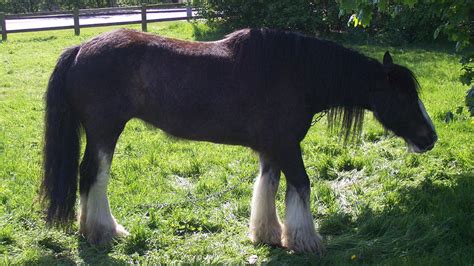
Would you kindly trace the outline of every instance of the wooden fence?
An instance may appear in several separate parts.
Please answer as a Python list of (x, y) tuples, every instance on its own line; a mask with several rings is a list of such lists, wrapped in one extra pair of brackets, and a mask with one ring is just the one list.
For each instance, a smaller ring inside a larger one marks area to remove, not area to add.
[[(139, 7), (104, 8), (92, 9), (77, 9), (70, 11), (63, 11), (43, 12), (17, 15), (0, 13), (0, 25), (3, 42), (7, 40), (7, 34), (14, 33), (44, 31), (53, 30), (74, 29), (75, 35), (80, 35), (80, 29), (83, 28), (133, 24), (141, 24), (142, 31), (147, 31), (147, 23), (165, 21), (188, 20), (192, 18), (197, 18), (197, 16), (193, 16), (193, 11), (192, 7), (181, 4), (162, 4), (160, 5), (143, 5)], [(8, 20), (17, 19), (36, 19), (45, 18), (71, 18), (73, 21), (73, 25), (56, 26), (8, 30), (6, 23)], [(82, 16), (92, 17), (100, 15), (124, 15), (137, 14), (141, 13), (141, 20), (136, 20), (87, 24), (81, 25), (80, 18)], [(186, 16), (182, 17), (159, 18), (155, 19), (147, 19), (147, 14), (154, 13), (170, 13), (172, 12), (186, 12)]]

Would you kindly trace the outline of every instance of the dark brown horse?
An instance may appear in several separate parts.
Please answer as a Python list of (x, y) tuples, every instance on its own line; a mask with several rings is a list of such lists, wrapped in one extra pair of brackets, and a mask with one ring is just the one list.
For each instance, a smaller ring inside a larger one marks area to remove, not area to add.
[[(106, 193), (110, 167), (116, 143), (127, 121), (138, 117), (170, 134), (181, 138), (247, 146), (258, 152), (261, 164), (260, 173), (254, 188), (250, 221), (252, 241), (274, 245), (281, 245), (298, 252), (322, 252), (321, 238), (315, 230), (309, 204), (310, 186), (301, 155), (300, 142), (305, 136), (316, 113), (328, 110), (330, 125), (342, 125), (342, 135), (345, 140), (360, 134), (365, 109), (372, 111), (383, 126), (405, 140), (414, 151), (421, 152), (431, 149), (437, 140), (435, 130), (418, 96), (418, 84), (411, 71), (394, 63), (387, 52), (382, 63), (333, 43), (293, 33), (261, 29), (245, 29), (231, 34), (222, 40), (213, 42), (188, 42), (151, 35), (129, 30), (119, 30), (101, 35), (86, 43), (68, 49), (62, 54), (50, 79), (46, 99), (46, 121), (43, 196), (48, 209), (47, 221), (54, 224), (66, 224), (74, 218), (79, 168), (80, 173), (80, 232), (93, 244), (109, 243), (114, 237), (129, 234), (115, 220), (111, 213)], [(287, 181), (285, 220), (281, 223), (275, 210), (275, 198), (281, 171), (285, 174)], [(84, 128), (87, 140), (84, 157), (79, 167), (80, 143), (80, 127)]]

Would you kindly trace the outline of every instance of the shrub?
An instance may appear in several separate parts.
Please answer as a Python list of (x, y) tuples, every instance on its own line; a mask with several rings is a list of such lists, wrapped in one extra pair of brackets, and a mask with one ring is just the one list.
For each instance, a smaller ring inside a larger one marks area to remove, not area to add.
[(322, 32), (327, 32), (333, 29), (336, 30), (341, 28), (344, 24), (338, 16), (339, 9), (334, 1), (289, 0), (279, 0), (275, 1), (267, 0), (254, 1), (236, 0), (222, 1), (224, 0), (211, 0), (207, 1), (197, 0), (193, 4), (201, 8), (201, 15), (212, 22), (222, 22), (224, 26), (233, 29), (247, 27), (269, 27), (278, 29), (291, 30), (309, 33)]

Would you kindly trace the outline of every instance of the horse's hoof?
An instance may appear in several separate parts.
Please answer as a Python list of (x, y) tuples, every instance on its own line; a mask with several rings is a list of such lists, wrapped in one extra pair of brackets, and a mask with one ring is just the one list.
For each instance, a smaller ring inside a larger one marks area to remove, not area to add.
[(91, 245), (98, 246), (107, 246), (113, 243), (113, 239), (121, 238), (125, 237), (129, 235), (129, 233), (121, 224), (116, 224), (112, 227), (100, 226), (96, 226), (92, 229), (83, 229), (79, 231), (87, 240)]
[(116, 230), (116, 237), (120, 237), (121, 238), (129, 236), (130, 234), (122, 225), (118, 224), (117, 223)]
[(322, 255), (324, 252), (324, 247), (322, 241), (322, 239), (320, 235), (316, 233), (311, 233), (295, 230), (291, 232), (284, 231), (282, 238), (282, 246), (297, 253), (312, 253), (318, 255)]
[(251, 226), (250, 231), (250, 237), (253, 243), (256, 244), (263, 243), (272, 246), (281, 246), (282, 225), (279, 222), (275, 224), (270, 226), (269, 226), (257, 228)]

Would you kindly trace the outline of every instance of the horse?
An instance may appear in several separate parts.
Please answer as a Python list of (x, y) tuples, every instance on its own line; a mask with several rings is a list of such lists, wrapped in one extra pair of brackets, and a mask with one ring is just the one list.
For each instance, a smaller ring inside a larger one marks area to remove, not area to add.
[[(93, 245), (109, 244), (115, 238), (130, 234), (115, 219), (110, 210), (107, 192), (109, 173), (116, 143), (127, 122), (133, 118), (138, 118), (177, 138), (249, 147), (259, 155), (260, 170), (253, 189), (250, 219), (250, 237), (253, 242), (283, 247), (298, 252), (321, 254), (323, 250), (322, 238), (316, 231), (310, 209), (310, 183), (301, 154), (300, 143), (308, 132), (314, 115), (326, 111), (330, 126), (338, 128), (344, 142), (360, 139), (365, 110), (371, 111), (384, 128), (404, 139), (412, 151), (420, 153), (432, 149), (437, 139), (435, 128), (418, 95), (419, 84), (414, 74), (407, 68), (394, 63), (389, 52), (385, 53), (382, 63), (336, 43), (297, 33), (267, 29), (245, 29), (234, 32), (220, 40), (209, 42), (192, 42), (162, 37), (130, 30), (121, 29), (100, 35), (80, 45), (66, 49), (60, 57), (50, 78), (45, 98), (46, 106), (45, 119), (44, 172), (40, 193), (45, 208), (47, 225), (68, 226), (75, 218), (75, 207), (78, 188), (80, 197), (79, 232)], [(282, 222), (275, 211), (275, 197), (282, 172), (286, 176), (285, 217)], [(87, 142), (82, 160), (79, 166), (81, 132), (85, 132)]]

